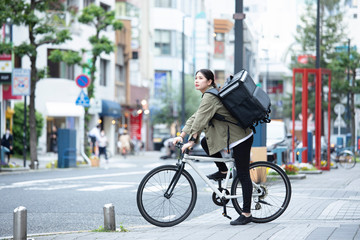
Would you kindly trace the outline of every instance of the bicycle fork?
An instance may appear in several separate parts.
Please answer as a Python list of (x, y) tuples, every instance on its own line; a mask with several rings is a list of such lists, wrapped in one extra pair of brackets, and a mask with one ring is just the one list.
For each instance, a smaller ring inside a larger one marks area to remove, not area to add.
[(178, 168), (178, 171), (177, 169), (176, 173), (172, 179), (165, 193), (164, 192), (164, 197), (168, 199), (170, 199), (172, 197), (173, 193), (173, 191), (184, 169), (185, 165), (185, 163), (183, 162), (179, 164), (177, 164)]

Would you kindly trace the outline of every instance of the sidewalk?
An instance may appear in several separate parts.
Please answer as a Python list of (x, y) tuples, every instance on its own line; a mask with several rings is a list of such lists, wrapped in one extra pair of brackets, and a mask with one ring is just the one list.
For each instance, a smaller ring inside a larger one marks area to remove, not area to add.
[[(244, 226), (231, 226), (228, 219), (223, 217), (221, 208), (213, 212), (192, 219), (170, 228), (161, 228), (150, 225), (127, 228), (128, 232), (77, 232), (30, 235), (28, 239), (38, 239), (45, 240), (94, 239), (110, 240), (121, 239), (157, 239), (190, 240), (195, 239), (199, 240), (226, 239), (275, 239), (304, 239), (311, 240), (326, 239), (337, 240), (360, 239), (360, 164), (357, 164), (353, 169), (347, 170), (340, 168), (318, 174), (309, 174), (305, 179), (297, 180), (292, 180), (292, 198), (289, 206), (285, 213), (273, 222), (262, 224), (251, 223)], [(234, 218), (238, 217), (234, 209), (229, 208), (228, 213)], [(208, 204), (212, 204), (210, 199)]]

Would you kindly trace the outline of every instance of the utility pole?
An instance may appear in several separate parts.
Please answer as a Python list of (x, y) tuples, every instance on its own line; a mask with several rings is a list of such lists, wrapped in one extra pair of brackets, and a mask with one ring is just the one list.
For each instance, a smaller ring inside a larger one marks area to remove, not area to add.
[(234, 74), (235, 74), (243, 69), (243, 44), (244, 46), (243, 39), (243, 19), (245, 19), (245, 15), (243, 12), (243, 0), (234, 0), (236, 1), (235, 6), (235, 13), (233, 17), (235, 21), (235, 32), (234, 61)]
[[(349, 38), (348, 41), (348, 60), (349, 62), (347, 68), (347, 81), (350, 86), (350, 43), (351, 43)], [(347, 121), (351, 121), (350, 112), (351, 112), (350, 107), (350, 92), (348, 92), (347, 95), (347, 106), (346, 117)], [(348, 131), (346, 132), (351, 132), (350, 125), (352, 124), (347, 124)]]

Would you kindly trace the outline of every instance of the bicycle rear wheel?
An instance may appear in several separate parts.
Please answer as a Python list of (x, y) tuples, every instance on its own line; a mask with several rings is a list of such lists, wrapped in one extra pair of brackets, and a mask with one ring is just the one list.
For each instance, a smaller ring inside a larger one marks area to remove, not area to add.
[[(253, 192), (251, 206), (251, 211), (253, 218), (253, 222), (260, 223), (264, 223), (269, 222), (279, 217), (286, 209), (290, 201), (291, 195), (291, 184), (285, 172), (281, 168), (274, 164), (267, 162), (255, 162), (250, 164), (250, 174), (253, 184)], [(240, 197), (232, 199), (233, 206), (240, 215), (242, 213), (243, 197), (241, 184), (239, 178), (235, 178), (232, 185), (231, 192), (232, 195), (240, 195)]]
[(341, 151), (338, 158), (340, 166), (344, 167), (346, 169), (350, 169), (354, 167), (356, 163), (355, 158), (353, 152), (352, 152), (348, 150)]
[(178, 167), (171, 165), (164, 165), (151, 170), (143, 179), (138, 187), (137, 196), (137, 206), (142, 216), (151, 224), (161, 227), (169, 227), (180, 223), (188, 217), (194, 208), (197, 197), (197, 191), (195, 183), (191, 175), (186, 171), (184, 169), (170, 197), (166, 197), (165, 194), (171, 182), (178, 170)]

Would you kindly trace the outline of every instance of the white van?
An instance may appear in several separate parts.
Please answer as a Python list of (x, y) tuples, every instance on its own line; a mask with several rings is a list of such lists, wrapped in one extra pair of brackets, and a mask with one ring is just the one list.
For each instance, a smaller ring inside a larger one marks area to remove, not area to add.
[(272, 150), (278, 147), (282, 147), (287, 148), (287, 150), (281, 154), (283, 154), (283, 163), (287, 162), (288, 161), (289, 153), (291, 149), (291, 139), (292, 135), (287, 133), (287, 129), (285, 123), (281, 120), (271, 120), (271, 122), (267, 124), (266, 133), (267, 159), (268, 161), (272, 162), (277, 163), (277, 158), (276, 154), (273, 153)]

